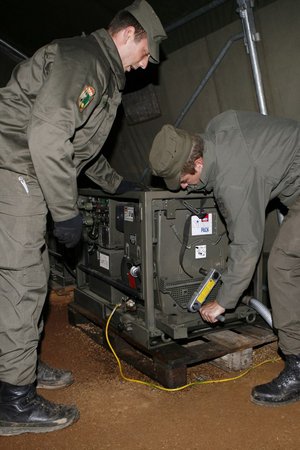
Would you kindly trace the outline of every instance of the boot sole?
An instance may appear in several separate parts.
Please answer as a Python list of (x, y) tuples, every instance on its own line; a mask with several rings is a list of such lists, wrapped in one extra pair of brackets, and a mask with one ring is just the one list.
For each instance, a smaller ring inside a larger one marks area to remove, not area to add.
[(251, 396), (250, 398), (252, 403), (259, 405), (271, 407), (277, 407), (286, 405), (300, 401), (300, 395), (296, 398), (294, 398), (289, 400), (274, 402), (265, 401), (256, 399), (255, 398)]
[(29, 424), (18, 424), (20, 425), (15, 424), (9, 426), (5, 424), (5, 422), (0, 421), (0, 436), (6, 436), (17, 435), (27, 433), (44, 433), (53, 431), (57, 431), (65, 428), (78, 421), (80, 416), (79, 411), (73, 418), (68, 420), (63, 424), (54, 425), (48, 426), (36, 424), (37, 425)]
[(62, 389), (68, 387), (73, 384), (74, 380), (71, 381), (67, 383), (61, 384), (52, 384), (38, 383), (36, 387), (38, 389), (48, 389), (46, 390)]

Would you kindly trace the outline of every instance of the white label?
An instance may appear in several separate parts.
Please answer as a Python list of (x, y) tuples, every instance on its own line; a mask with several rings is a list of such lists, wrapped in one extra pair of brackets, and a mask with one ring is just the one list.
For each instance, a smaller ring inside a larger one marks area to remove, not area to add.
[(109, 270), (109, 256), (100, 252), (99, 258), (99, 262), (100, 266), (101, 267), (105, 269)]
[(203, 219), (201, 219), (195, 215), (191, 217), (191, 232), (192, 236), (204, 235), (208, 235), (212, 234), (212, 213), (208, 213)]
[(133, 222), (134, 220), (134, 207), (130, 207), (126, 206), (124, 208), (124, 220), (126, 221)]
[(199, 245), (195, 247), (195, 258), (197, 259), (206, 258), (207, 254), (207, 250), (206, 245)]

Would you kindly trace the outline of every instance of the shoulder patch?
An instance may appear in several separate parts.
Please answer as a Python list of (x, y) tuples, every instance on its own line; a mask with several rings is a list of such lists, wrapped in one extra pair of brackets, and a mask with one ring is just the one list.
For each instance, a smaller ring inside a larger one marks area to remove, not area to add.
[(94, 97), (96, 92), (94, 88), (92, 86), (88, 85), (86, 85), (80, 95), (78, 99), (78, 103), (79, 111), (81, 112), (90, 104)]

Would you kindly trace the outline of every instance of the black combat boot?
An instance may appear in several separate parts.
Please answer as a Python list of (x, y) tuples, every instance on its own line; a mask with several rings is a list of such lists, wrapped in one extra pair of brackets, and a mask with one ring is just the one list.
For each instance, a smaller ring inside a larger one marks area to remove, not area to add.
[(4, 436), (15, 435), (31, 432), (34, 433), (40, 433), (54, 431), (65, 428), (73, 423), (79, 418), (79, 410), (74, 406), (70, 406), (55, 404), (45, 399), (37, 394), (34, 384), (19, 386), (0, 381), (0, 435)]
[(278, 406), (291, 403), (300, 400), (300, 355), (286, 355), (285, 367), (278, 377), (266, 384), (257, 386), (252, 390), (251, 399), (254, 403), (267, 406)]
[(66, 387), (72, 384), (74, 380), (73, 376), (71, 371), (53, 368), (49, 366), (40, 360), (38, 360), (37, 369), (37, 388), (52, 389), (57, 389)]

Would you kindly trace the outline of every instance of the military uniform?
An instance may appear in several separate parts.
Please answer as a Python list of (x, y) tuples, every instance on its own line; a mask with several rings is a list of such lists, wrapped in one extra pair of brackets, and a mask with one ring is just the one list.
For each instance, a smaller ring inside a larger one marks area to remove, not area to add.
[[(222, 275), (223, 282), (216, 299), (219, 304), (226, 309), (234, 308), (244, 292), (248, 287), (255, 270), (262, 248), (264, 236), (266, 207), (271, 199), (277, 197), (290, 209), (280, 228), (269, 258), (269, 285), (274, 325), (278, 330), (281, 350), (286, 354), (300, 355), (300, 286), (299, 282), (300, 240), (298, 236), (300, 225), (300, 123), (293, 120), (262, 115), (258, 113), (231, 110), (223, 113), (211, 120), (202, 136), (204, 141), (203, 166), (197, 190), (212, 191), (221, 212), (226, 221), (230, 241), (227, 267)], [(180, 187), (180, 174), (184, 163), (188, 158), (191, 151), (192, 141), (190, 134), (182, 130), (177, 130), (170, 126), (165, 126), (155, 138), (150, 154), (150, 163), (155, 175), (163, 176), (169, 188)]]
[(208, 136), (207, 141), (208, 150), (205, 154), (201, 179), (208, 189), (213, 184), (213, 189), (227, 224), (230, 240), (228, 266), (223, 278), (224, 282), (217, 299), (218, 303), (226, 308), (234, 306), (244, 290), (249, 284), (262, 248), (265, 223), (265, 210), (269, 200), (278, 197), (288, 208), (288, 212), (281, 225), (271, 251), (268, 263), (268, 284), (272, 309), (273, 323), (278, 332), (279, 345), (284, 355), (285, 368), (270, 382), (253, 387), (250, 399), (256, 404), (265, 406), (284, 405), (300, 400), (300, 240), (299, 236), (300, 218), (300, 124), (296, 121), (265, 116), (255, 113), (237, 112), (231, 111), (219, 116), (210, 123), (207, 129)]
[(125, 83), (125, 74), (118, 52), (111, 38), (105, 30), (99, 30), (88, 36), (58, 40), (38, 50), (34, 56), (17, 66), (7, 86), (0, 90), (0, 240), (1, 252), (0, 295), (1, 306), (0, 325), (1, 356), (0, 361), (0, 380), (17, 385), (25, 385), (35, 381), (36, 351), (40, 333), (38, 322), (46, 294), (49, 268), (45, 239), (47, 208), (50, 212), (54, 221), (65, 221), (77, 215), (77, 189), (76, 178), (85, 165), (89, 163), (86, 175), (108, 192), (115, 192), (122, 179), (99, 153), (113, 123)]
[(125, 83), (125, 71), (139, 67), (145, 68), (149, 62), (159, 63), (159, 44), (167, 36), (157, 15), (145, 0), (135, 0), (131, 5), (117, 13), (106, 30), (100, 29), (88, 36), (57, 40), (39, 50), (29, 59), (16, 67), (7, 86), (0, 91), (0, 311), (0, 435), (16, 435), (29, 432), (37, 433), (55, 431), (66, 427), (78, 420), (80, 414), (76, 406), (52, 403), (36, 393), (36, 389), (41, 387), (49, 389), (65, 387), (73, 382), (72, 372), (50, 367), (42, 361), (37, 361), (37, 348), (42, 327), (40, 318), (46, 296), (49, 271), (48, 253), (45, 242), (47, 212), (51, 212), (54, 223), (53, 235), (67, 248), (73, 247), (80, 241), (82, 229), (82, 219), (77, 207), (77, 176), (87, 164), (85, 174), (106, 191), (112, 193), (135, 189), (135, 183), (125, 180), (114, 171), (100, 152), (114, 121)]
[(228, 268), (222, 277), (223, 281), (217, 300), (225, 308), (232, 308), (249, 284), (261, 251), (264, 237), (265, 217), (266, 207), (270, 200), (278, 196), (284, 205), (290, 207), (300, 194), (300, 124), (292, 120), (271, 117), (252, 112), (230, 111), (218, 116), (210, 122), (203, 137), (204, 141), (203, 169), (199, 188), (212, 189), (219, 208), (226, 221), (230, 242), (229, 251)]

